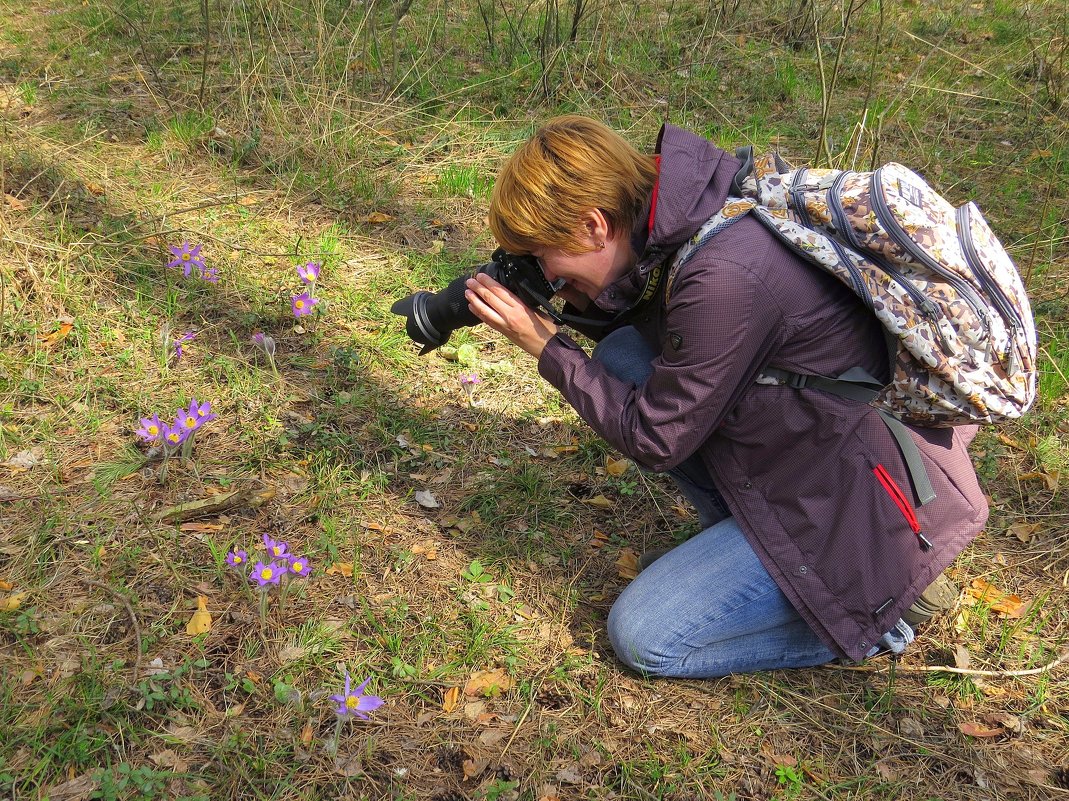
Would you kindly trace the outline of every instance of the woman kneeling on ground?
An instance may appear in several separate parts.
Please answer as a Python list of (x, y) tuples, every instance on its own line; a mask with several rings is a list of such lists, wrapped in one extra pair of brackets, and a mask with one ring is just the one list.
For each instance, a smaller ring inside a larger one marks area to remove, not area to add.
[[(920, 540), (883, 483), (886, 475), (911, 497), (909, 471), (889, 429), (873, 407), (815, 389), (754, 383), (762, 368), (773, 367), (797, 373), (836, 376), (856, 366), (885, 382), (889, 375), (887, 348), (880, 323), (847, 288), (792, 253), (750, 214), (717, 235), (669, 278), (656, 281), (677, 250), (723, 205), (742, 162), (702, 138), (667, 124), (660, 132), (655, 156), (642, 155), (603, 123), (571, 115), (552, 120), (520, 147), (499, 173), (491, 200), (490, 225), (498, 243), (511, 253), (534, 255), (551, 283), (563, 278), (567, 312), (591, 322), (572, 326), (599, 340), (591, 356), (540, 313), (483, 273), (468, 281), (466, 297), (474, 314), (538, 360), (539, 374), (556, 387), (584, 420), (616, 449), (652, 471), (669, 472), (698, 512), (703, 531), (665, 554), (645, 553), (642, 572), (621, 594), (608, 616), (609, 636), (617, 656), (631, 668), (652, 675), (698, 678), (768, 669), (813, 666), (838, 658), (861, 660), (885, 648), (899, 653), (914, 637), (911, 626), (948, 601), (942, 572), (984, 525), (988, 509), (966, 449), (976, 427), (910, 428), (938, 497), (915, 511), (928, 546)], [(628, 308), (625, 325), (600, 328)], [(652, 301), (637, 303), (652, 284), (657, 288)]]

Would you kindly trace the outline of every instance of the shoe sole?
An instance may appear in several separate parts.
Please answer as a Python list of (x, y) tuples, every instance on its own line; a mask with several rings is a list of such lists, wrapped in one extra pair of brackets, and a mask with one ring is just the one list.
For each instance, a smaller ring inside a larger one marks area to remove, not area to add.
[(957, 600), (959, 593), (957, 586), (944, 575), (940, 575), (921, 595), (903, 615), (903, 619), (912, 626), (928, 622), (936, 615), (952, 608)]

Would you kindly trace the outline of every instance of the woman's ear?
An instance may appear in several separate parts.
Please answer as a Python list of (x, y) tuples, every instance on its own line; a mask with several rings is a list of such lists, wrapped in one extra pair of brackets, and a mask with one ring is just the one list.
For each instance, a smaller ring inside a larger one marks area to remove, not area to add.
[(612, 237), (612, 227), (605, 213), (600, 209), (596, 208), (588, 212), (585, 217), (583, 222), (584, 226), (584, 232), (589, 238), (591, 243), (595, 248), (604, 247), (604, 243)]

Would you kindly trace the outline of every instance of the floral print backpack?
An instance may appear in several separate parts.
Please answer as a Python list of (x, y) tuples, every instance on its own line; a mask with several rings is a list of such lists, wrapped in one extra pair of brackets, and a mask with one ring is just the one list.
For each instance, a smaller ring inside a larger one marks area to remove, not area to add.
[(956, 209), (910, 169), (889, 162), (872, 173), (791, 167), (773, 152), (755, 160), (750, 147), (736, 151), (744, 164), (733, 184), (734, 196), (679, 250), (669, 272), (668, 293), (679, 268), (709, 239), (744, 215), (752, 214), (786, 245), (851, 288), (880, 321), (888, 335), (894, 376), (884, 387), (869, 376), (810, 377), (767, 367), (757, 382), (815, 387), (871, 402), (879, 411), (915, 425), (938, 427), (974, 423), (994, 423), (1021, 417), (1035, 401), (1037, 341), (1028, 299), (1017, 269), (972, 201)]

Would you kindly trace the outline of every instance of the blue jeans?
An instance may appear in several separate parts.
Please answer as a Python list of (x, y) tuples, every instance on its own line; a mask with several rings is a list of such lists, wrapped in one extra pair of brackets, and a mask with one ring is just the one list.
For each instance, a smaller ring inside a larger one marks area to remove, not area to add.
[[(668, 473), (695, 507), (704, 530), (647, 567), (626, 587), (612, 607), (608, 620), (608, 635), (618, 657), (632, 669), (647, 674), (670, 677), (704, 678), (769, 669), (814, 666), (836, 658), (804, 621), (762, 565), (728, 510), (701, 460), (695, 455)], [(633, 327), (624, 327), (607, 336), (594, 350), (593, 357), (619, 378), (640, 385), (652, 374), (651, 360), (657, 355)]]

